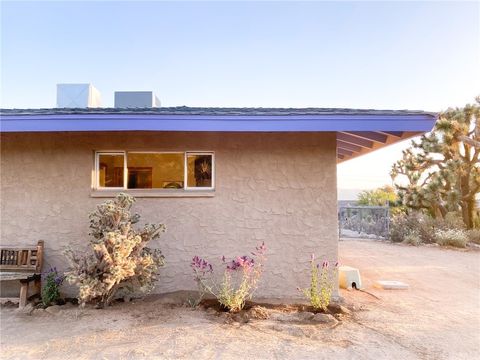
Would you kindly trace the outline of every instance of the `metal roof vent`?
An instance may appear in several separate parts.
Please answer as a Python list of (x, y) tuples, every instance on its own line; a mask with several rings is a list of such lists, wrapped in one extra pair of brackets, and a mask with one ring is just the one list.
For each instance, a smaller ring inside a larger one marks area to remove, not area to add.
[(153, 108), (161, 106), (160, 101), (155, 95), (152, 91), (115, 91), (114, 98), (115, 108)]
[(89, 84), (57, 84), (57, 108), (96, 108), (101, 107), (101, 97), (100, 93), (93, 85)]

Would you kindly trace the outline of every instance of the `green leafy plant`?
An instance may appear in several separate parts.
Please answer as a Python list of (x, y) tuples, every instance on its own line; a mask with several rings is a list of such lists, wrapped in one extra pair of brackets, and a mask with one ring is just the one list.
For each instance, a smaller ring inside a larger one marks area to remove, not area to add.
[(43, 284), (41, 292), (42, 303), (46, 306), (56, 303), (60, 298), (60, 288), (65, 278), (65, 276), (59, 274), (56, 268), (52, 268), (47, 272), (42, 275), (42, 280)]
[(246, 256), (239, 256), (227, 263), (225, 257), (222, 258), (225, 268), (221, 282), (218, 285), (212, 277), (213, 271), (213, 266), (207, 261), (197, 256), (192, 259), (191, 267), (194, 274), (194, 279), (199, 288), (200, 296), (199, 302), (204, 295), (208, 293), (215, 296), (220, 304), (231, 312), (237, 312), (243, 309), (246, 300), (251, 299), (257, 287), (263, 271), (264, 263), (266, 259), (265, 254), (266, 248), (263, 242), (261, 246), (256, 247), (256, 252), (252, 252), (252, 257)]
[(358, 194), (357, 201), (358, 205), (371, 206), (383, 206), (388, 205), (392, 207), (396, 205), (398, 198), (393, 187), (387, 185), (373, 190), (365, 190)]
[(68, 282), (79, 286), (79, 293), (78, 298), (81, 305), (90, 302), (95, 304), (99, 307), (109, 305), (113, 298), (137, 292), (144, 293), (153, 289), (159, 268), (164, 265), (164, 257), (159, 250), (152, 250), (146, 246), (150, 241), (159, 237), (160, 233), (165, 231), (165, 224), (147, 224), (140, 230), (134, 229), (133, 225), (139, 221), (140, 216), (137, 214), (131, 215), (130, 210), (136, 199), (127, 194), (121, 193), (114, 199), (97, 206), (96, 210), (90, 214), (90, 245), (92, 253), (78, 256), (71, 250), (66, 250), (66, 255), (71, 265), (71, 269), (66, 273)]
[(311, 273), (310, 286), (304, 289), (298, 288), (309, 301), (312, 306), (315, 310), (319, 310), (326, 311), (331, 301), (332, 294), (336, 283), (338, 268), (338, 262), (331, 268), (328, 261), (323, 261), (322, 265), (315, 263), (315, 257), (313, 253), (310, 260), (311, 268)]

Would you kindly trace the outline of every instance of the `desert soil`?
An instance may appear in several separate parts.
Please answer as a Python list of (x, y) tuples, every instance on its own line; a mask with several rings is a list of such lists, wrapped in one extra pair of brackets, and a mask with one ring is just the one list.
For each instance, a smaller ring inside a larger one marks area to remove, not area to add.
[[(480, 359), (480, 252), (426, 247), (417, 248), (374, 241), (345, 240), (339, 246), (341, 263), (360, 268), (365, 289), (379, 298), (357, 291), (340, 291), (347, 306), (355, 310), (353, 315), (335, 325), (327, 324), (287, 323), (271, 320), (252, 320), (247, 323), (225, 322), (225, 317), (208, 311), (170, 304), (178, 300), (173, 296), (153, 296), (127, 303), (118, 303), (104, 310), (63, 306), (54, 315), (44, 311), (35, 311), (30, 314), (21, 313), (13, 307), (4, 306), (0, 311), (1, 329), (1, 359), (139, 359), (145, 358), (172, 359), (273, 359)], [(373, 287), (373, 282), (380, 279), (399, 280), (410, 284), (410, 290), (381, 290)]]

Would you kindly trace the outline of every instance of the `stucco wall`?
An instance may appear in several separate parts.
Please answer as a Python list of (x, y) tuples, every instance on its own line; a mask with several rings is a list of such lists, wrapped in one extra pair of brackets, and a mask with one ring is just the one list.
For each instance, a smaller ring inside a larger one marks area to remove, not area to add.
[(88, 237), (88, 214), (99, 203), (105, 200), (91, 197), (93, 150), (122, 150), (215, 151), (216, 165), (216, 190), (213, 198), (139, 198), (134, 209), (142, 215), (142, 222), (164, 222), (169, 231), (151, 246), (161, 248), (168, 264), (163, 268), (156, 292), (165, 292), (195, 288), (189, 265), (191, 258), (197, 254), (219, 263), (222, 255), (230, 256), (247, 254), (259, 243), (264, 241), (269, 249), (265, 275), (258, 290), (258, 295), (271, 297), (298, 296), (296, 286), (308, 286), (308, 261), (312, 252), (318, 257), (336, 260), (338, 232), (337, 225), (335, 133), (267, 133), (263, 134), (243, 133), (98, 133), (15, 134), (1, 134), (1, 244), (34, 244), (39, 239), (46, 240), (45, 269), (52, 265), (63, 270), (66, 265), (62, 252), (67, 245), (80, 249), (86, 249)]

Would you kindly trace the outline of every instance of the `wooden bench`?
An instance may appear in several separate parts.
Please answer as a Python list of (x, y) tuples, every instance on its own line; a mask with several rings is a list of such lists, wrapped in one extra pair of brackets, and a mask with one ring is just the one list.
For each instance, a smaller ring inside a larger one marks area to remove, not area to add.
[(43, 261), (44, 242), (41, 239), (35, 247), (0, 247), (0, 281), (16, 280), (20, 280), (20, 294), (19, 298), (9, 298), (9, 300), (19, 300), (19, 307), (22, 308), (26, 305), (28, 297), (28, 290), (30, 282), (34, 281), (34, 294), (41, 294), (41, 273)]

